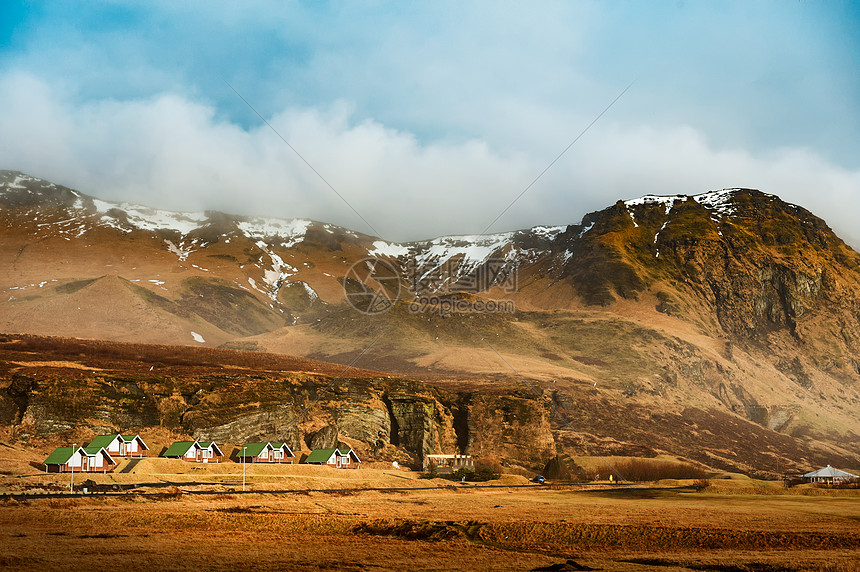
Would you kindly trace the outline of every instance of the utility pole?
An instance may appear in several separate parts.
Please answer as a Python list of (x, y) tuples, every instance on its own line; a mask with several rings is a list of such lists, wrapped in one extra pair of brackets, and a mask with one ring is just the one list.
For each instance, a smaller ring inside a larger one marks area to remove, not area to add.
[(243, 464), (242, 462), (243, 469), (243, 492), (245, 492), (245, 467), (246, 459), (245, 454), (246, 456), (246, 450), (247, 446), (243, 446)]
[(76, 443), (73, 443), (72, 451), (72, 455), (69, 460), (69, 465), (71, 472), (70, 493), (73, 493), (74, 479), (74, 467), (72, 461), (76, 452)]

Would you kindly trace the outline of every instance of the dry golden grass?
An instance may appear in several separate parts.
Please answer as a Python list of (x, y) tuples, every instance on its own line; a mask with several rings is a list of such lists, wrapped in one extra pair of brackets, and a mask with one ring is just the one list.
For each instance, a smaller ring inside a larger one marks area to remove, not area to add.
[[(447, 489), (433, 491), (272, 494), (194, 496), (170, 493), (154, 497), (132, 495), (121, 499), (99, 497), (0, 502), (0, 566), (21, 570), (36, 568), (69, 570), (104, 562), (119, 562), (129, 570), (186, 569), (190, 547), (203, 547), (207, 556), (194, 559), (193, 567), (206, 570), (249, 569), (321, 570), (325, 569), (530, 570), (571, 560), (600, 570), (681, 570), (687, 568), (721, 570), (855, 570), (860, 551), (860, 498), (830, 497), (727, 495), (648, 489), (606, 489), (582, 492), (539, 489)], [(266, 557), (248, 559), (249, 549)]]

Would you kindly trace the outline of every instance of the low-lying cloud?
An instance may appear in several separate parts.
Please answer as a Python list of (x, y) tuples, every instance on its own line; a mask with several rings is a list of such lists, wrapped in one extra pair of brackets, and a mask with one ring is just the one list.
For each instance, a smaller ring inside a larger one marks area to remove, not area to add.
[[(0, 77), (0, 167), (24, 171), (109, 200), (134, 202), (175, 210), (217, 209), (235, 214), (315, 218), (393, 240), (410, 240), (448, 234), (472, 234), (482, 231), (555, 157), (498, 151), (515, 148), (514, 141), (421, 141), (410, 133), (392, 129), (372, 119), (357, 118), (348, 101), (325, 108), (287, 108), (266, 119), (373, 227), (369, 227), (298, 157), (263, 123), (248, 130), (221, 117), (211, 105), (170, 93), (139, 100), (102, 100), (79, 103), (65, 97), (51, 84), (27, 73)], [(851, 245), (860, 245), (853, 218), (860, 205), (860, 173), (833, 165), (807, 148), (785, 148), (754, 154), (744, 149), (716, 148), (693, 126), (626, 125), (613, 121), (610, 113), (590, 131), (491, 228), (491, 232), (539, 225), (578, 223), (585, 212), (609, 205), (616, 200), (646, 194), (693, 194), (721, 187), (755, 187), (808, 208), (829, 222)]]

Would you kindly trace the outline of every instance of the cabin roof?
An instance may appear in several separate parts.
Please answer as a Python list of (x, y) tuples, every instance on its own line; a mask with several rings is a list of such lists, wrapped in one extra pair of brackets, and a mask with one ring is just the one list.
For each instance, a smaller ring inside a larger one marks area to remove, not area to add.
[(108, 447), (113, 440), (117, 438), (117, 433), (112, 435), (99, 435), (94, 438), (87, 447)]
[(44, 464), (64, 464), (68, 462), (78, 448), (76, 447), (59, 447), (54, 450), (44, 462)]
[(247, 443), (240, 448), (238, 456), (241, 457), (255, 457), (259, 455), (265, 448), (271, 444), (267, 442), (261, 443)]
[(179, 442), (175, 442), (169, 446), (167, 450), (163, 454), (163, 456), (180, 456), (185, 455), (190, 448), (197, 442), (195, 441), (181, 441)]
[(317, 462), (324, 463), (328, 460), (337, 449), (332, 447), (331, 449), (316, 449), (311, 452), (308, 456), (305, 462), (308, 463), (313, 463)]

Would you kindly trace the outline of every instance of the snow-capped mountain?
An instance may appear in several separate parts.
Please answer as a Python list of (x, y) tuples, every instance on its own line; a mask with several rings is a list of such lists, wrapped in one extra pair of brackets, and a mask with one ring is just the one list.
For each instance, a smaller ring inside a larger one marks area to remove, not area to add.
[[(860, 422), (852, 414), (860, 398), (860, 257), (809, 211), (759, 191), (736, 188), (682, 196), (647, 196), (619, 201), (568, 226), (545, 226), (481, 236), (450, 236), (399, 244), (313, 220), (243, 217), (216, 212), (176, 213), (133, 204), (110, 202), (20, 173), (3, 171), (0, 182), (0, 331), (170, 344), (222, 346), (299, 355), (388, 372), (460, 384), (465, 377), (485, 383), (531, 380), (552, 388), (551, 399), (591, 404), (572, 422), (625, 443), (659, 417), (668, 427), (687, 422), (692, 433), (706, 421), (710, 429), (696, 433), (694, 441), (717, 452), (709, 437), (743, 418), (745, 430), (779, 432), (777, 441), (798, 432), (859, 453)], [(409, 300), (429, 294), (449, 300), (513, 302), (516, 311), (441, 314), (413, 308)], [(385, 314), (363, 315), (345, 303), (369, 284), (393, 300)], [(374, 276), (369, 260), (385, 261), (392, 273)], [(623, 410), (623, 420), (607, 425), (598, 420)], [(676, 420), (682, 410), (699, 421)]]

